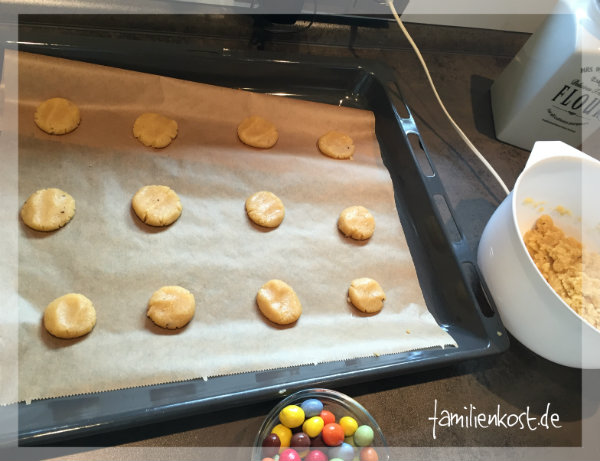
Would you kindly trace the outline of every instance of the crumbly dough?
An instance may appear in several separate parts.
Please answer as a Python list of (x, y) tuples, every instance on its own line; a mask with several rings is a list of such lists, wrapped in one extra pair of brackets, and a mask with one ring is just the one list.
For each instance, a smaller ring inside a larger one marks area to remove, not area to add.
[(352, 138), (344, 133), (336, 131), (331, 131), (321, 136), (318, 140), (318, 149), (325, 155), (337, 159), (351, 159), (355, 151), (354, 143)]
[(274, 146), (278, 140), (278, 132), (276, 127), (269, 121), (259, 116), (254, 115), (243, 120), (239, 125), (237, 129), (237, 133), (239, 138), (243, 143), (252, 147), (261, 148), (270, 148)]
[(46, 133), (60, 135), (69, 133), (75, 130), (81, 121), (79, 108), (72, 102), (67, 99), (58, 97), (46, 100), (39, 105), (34, 115), (34, 120), (37, 126)]
[(268, 320), (280, 325), (287, 325), (296, 322), (299, 318), (302, 312), (302, 307), (299, 299), (293, 288), (281, 280), (273, 279), (264, 284), (258, 292), (256, 300), (260, 311)]
[(384, 301), (386, 297), (382, 288), (378, 282), (370, 278), (360, 278), (352, 281), (348, 291), (349, 301), (359, 310), (365, 313), (377, 313), (382, 309)]
[(149, 185), (141, 188), (137, 191), (132, 200), (132, 206), (137, 216), (145, 223), (152, 226), (168, 226), (178, 219), (182, 211), (182, 205), (178, 196), (174, 191), (167, 186), (159, 185)]
[(144, 113), (135, 120), (133, 127), (133, 134), (141, 143), (148, 147), (161, 148), (167, 147), (177, 135), (178, 131), (178, 125), (176, 121), (155, 113)]
[(364, 240), (368, 239), (373, 235), (375, 228), (375, 221), (373, 215), (364, 206), (352, 206), (343, 210), (340, 215), (338, 221), (338, 228), (346, 237), (350, 237), (356, 240)]
[(40, 231), (52, 231), (64, 226), (71, 220), (75, 212), (75, 201), (71, 195), (57, 188), (40, 189), (32, 194), (25, 202), (21, 210), (21, 217), (26, 225), (31, 228)]
[(246, 212), (251, 220), (258, 225), (263, 227), (274, 228), (280, 225), (284, 218), (285, 214), (285, 209), (282, 201), (274, 194), (268, 191), (261, 191), (254, 194), (247, 199), (245, 203)]
[(184, 288), (177, 286), (164, 286), (155, 292), (149, 300), (147, 311), (147, 315), (157, 326), (167, 329), (174, 329), (181, 328), (188, 324), (192, 318), (195, 312), (195, 300), (194, 295)]
[(96, 324), (96, 311), (91, 301), (86, 297), (80, 294), (72, 293), (60, 297), (51, 302), (45, 309), (43, 320), (44, 326), (49, 333), (56, 337), (64, 339), (70, 339), (82, 336), (90, 332)]
[(530, 255), (540, 272), (557, 294), (575, 311), (596, 328), (600, 328), (600, 254), (584, 250), (581, 243), (575, 238), (566, 236), (562, 230), (555, 225), (551, 217), (543, 214), (536, 222), (533, 228), (524, 234), (524, 242)]

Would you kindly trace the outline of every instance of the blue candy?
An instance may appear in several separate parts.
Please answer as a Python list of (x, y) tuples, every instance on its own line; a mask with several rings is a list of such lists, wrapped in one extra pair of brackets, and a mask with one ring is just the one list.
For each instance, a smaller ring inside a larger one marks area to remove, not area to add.
[(322, 402), (316, 399), (307, 399), (300, 405), (305, 414), (306, 418), (317, 416), (320, 414), (323, 409), (323, 405)]
[(354, 448), (349, 444), (344, 442), (340, 445), (336, 447), (329, 448), (329, 454), (330, 458), (337, 458), (341, 459), (345, 461), (352, 461), (355, 455)]

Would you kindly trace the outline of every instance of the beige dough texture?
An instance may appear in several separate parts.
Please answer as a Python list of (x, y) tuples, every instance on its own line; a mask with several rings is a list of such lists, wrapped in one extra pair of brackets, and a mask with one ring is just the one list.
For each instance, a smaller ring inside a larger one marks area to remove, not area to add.
[(355, 151), (354, 143), (351, 137), (343, 133), (336, 131), (331, 131), (319, 137), (318, 144), (319, 150), (326, 156), (337, 159), (351, 159)]
[(273, 279), (264, 284), (258, 292), (256, 300), (260, 311), (266, 318), (274, 323), (281, 325), (287, 325), (296, 322), (299, 318), (302, 312), (302, 307), (299, 299), (293, 288), (281, 280)]
[(373, 235), (375, 228), (375, 221), (373, 215), (364, 206), (351, 206), (342, 211), (338, 219), (338, 228), (346, 237), (350, 237), (356, 240), (364, 240), (368, 239)]
[(370, 278), (360, 278), (352, 281), (349, 290), (348, 289), (349, 300), (357, 309), (365, 313), (377, 313), (382, 309), (385, 298), (385, 294), (382, 288), (378, 282)]
[(167, 329), (174, 329), (181, 328), (188, 324), (192, 318), (195, 312), (195, 300), (194, 295), (184, 288), (177, 286), (164, 286), (155, 292), (149, 300), (147, 311), (147, 315), (157, 326)]
[(44, 313), (43, 320), (44, 326), (49, 333), (56, 337), (64, 339), (70, 339), (82, 336), (90, 332), (96, 324), (96, 311), (91, 301), (86, 297), (80, 294), (71, 293), (60, 297), (51, 302), (46, 308)]
[(152, 226), (168, 226), (178, 219), (182, 212), (182, 205), (178, 196), (174, 191), (167, 186), (159, 185), (149, 185), (141, 188), (137, 191), (132, 200), (132, 207), (137, 216), (145, 223)]
[(144, 113), (135, 120), (133, 127), (133, 134), (141, 143), (148, 147), (161, 148), (167, 147), (177, 135), (178, 131), (178, 125), (176, 121), (155, 113)]
[(26, 225), (31, 228), (40, 231), (52, 231), (60, 228), (67, 224), (75, 214), (75, 201), (71, 195), (57, 188), (40, 189), (32, 194), (25, 202), (21, 210), (21, 217)]
[(254, 194), (247, 199), (245, 203), (246, 212), (251, 220), (259, 226), (270, 228), (274, 228), (280, 225), (284, 218), (285, 214), (285, 209), (282, 201), (274, 194), (268, 191), (261, 191)]
[(34, 120), (37, 126), (46, 133), (60, 135), (69, 133), (75, 130), (78, 126), (80, 122), (80, 112), (78, 107), (72, 102), (64, 98), (52, 98), (43, 102), (38, 106), (34, 115)]
[(274, 146), (278, 140), (278, 132), (275, 126), (267, 120), (259, 116), (254, 115), (243, 120), (239, 125), (237, 131), (238, 137), (243, 143), (252, 147), (261, 148), (270, 148)]

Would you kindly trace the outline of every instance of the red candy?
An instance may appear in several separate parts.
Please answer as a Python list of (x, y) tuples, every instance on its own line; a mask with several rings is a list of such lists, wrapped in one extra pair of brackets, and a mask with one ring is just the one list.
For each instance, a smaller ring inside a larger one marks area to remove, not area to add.
[(322, 410), (319, 416), (323, 419), (325, 425), (336, 422), (335, 421), (335, 415), (329, 411), (327, 410)]
[(344, 442), (345, 435), (343, 428), (339, 424), (335, 423), (325, 424), (321, 434), (324, 443), (329, 446), (337, 446)]
[(379, 460), (378, 455), (376, 451), (373, 447), (364, 447), (360, 452), (360, 461), (377, 461)]
[(311, 450), (304, 460), (305, 461), (328, 461), (328, 458), (322, 451), (318, 450)]
[(297, 451), (293, 449), (289, 448), (288, 448), (281, 453), (279, 457), (279, 461), (301, 461), (301, 458)]

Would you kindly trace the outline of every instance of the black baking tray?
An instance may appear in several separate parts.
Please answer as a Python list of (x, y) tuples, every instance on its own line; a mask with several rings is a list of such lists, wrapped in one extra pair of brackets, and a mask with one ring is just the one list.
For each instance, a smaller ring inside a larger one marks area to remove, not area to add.
[[(391, 70), (380, 63), (350, 59), (278, 56), (262, 52), (242, 53), (198, 50), (184, 44), (155, 43), (144, 40), (127, 40), (62, 34), (59, 38), (49, 37), (47, 31), (41, 36), (20, 36), (18, 48), (25, 51), (123, 68), (216, 85), (371, 110), (375, 115), (375, 127), (383, 161), (392, 178), (399, 218), (403, 227), (428, 309), (442, 327), (456, 340), (458, 347), (427, 349), (396, 354), (241, 374), (98, 393), (34, 401), (29, 404), (18, 404), (18, 441), (21, 446), (48, 444), (67, 439), (242, 405), (247, 403), (280, 398), (302, 388), (313, 387), (334, 387), (447, 365), (459, 361), (500, 353), (508, 348), (508, 338), (499, 318), (484, 294), (471, 247), (452, 218), (452, 210), (439, 206), (449, 202), (409, 110), (402, 101)], [(1, 420), (9, 411), (2, 411), (0, 415), (0, 427), (10, 427)], [(409, 141), (409, 135), (417, 138), (416, 146)]]

